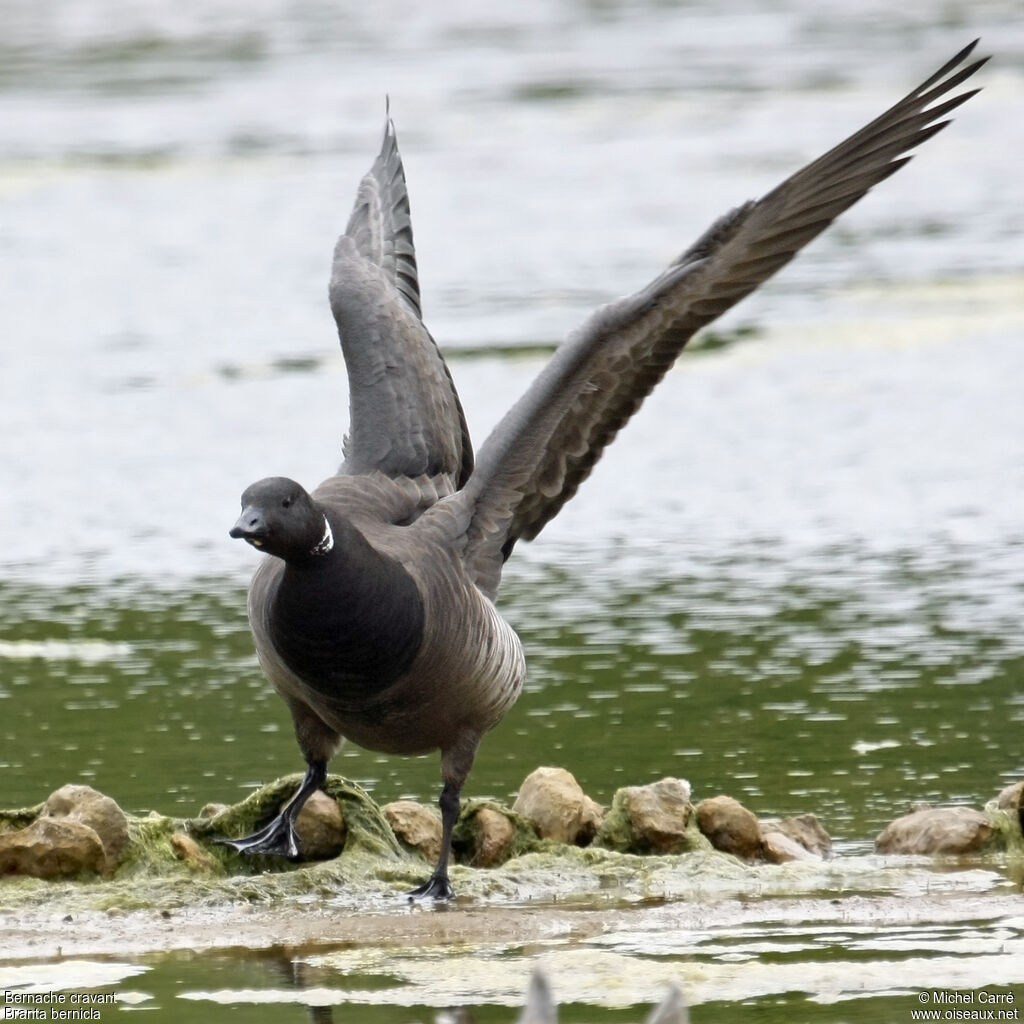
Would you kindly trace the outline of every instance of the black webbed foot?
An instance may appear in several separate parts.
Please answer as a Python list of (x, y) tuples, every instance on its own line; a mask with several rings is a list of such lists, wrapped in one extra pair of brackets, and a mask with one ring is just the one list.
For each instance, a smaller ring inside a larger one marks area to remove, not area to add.
[(277, 855), (299, 860), (301, 856), (295, 825), (295, 821), (309, 796), (324, 784), (326, 777), (326, 762), (309, 762), (304, 778), (292, 798), (286, 803), (277, 816), (264, 827), (247, 836), (236, 839), (220, 837), (213, 841), (231, 847), (239, 853), (250, 855)]
[(266, 826), (247, 836), (235, 839), (220, 836), (214, 842), (231, 847), (237, 852), (249, 855), (279, 855), (295, 860), (301, 858), (298, 841), (292, 821), (283, 811)]
[(447, 875), (435, 873), (427, 882), (405, 894), (410, 901), (416, 899), (424, 899), (447, 900), (454, 899), (455, 894)]

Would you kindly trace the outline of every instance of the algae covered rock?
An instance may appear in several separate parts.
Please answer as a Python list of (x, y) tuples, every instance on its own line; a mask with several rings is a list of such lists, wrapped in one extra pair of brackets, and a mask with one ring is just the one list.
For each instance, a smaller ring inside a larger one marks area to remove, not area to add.
[(990, 818), (983, 812), (965, 807), (920, 808), (891, 822), (876, 839), (875, 847), (878, 853), (935, 855), (939, 854), (960, 855), (980, 852), (990, 845), (997, 832)]
[(94, 829), (82, 822), (73, 819), (42, 816), (21, 830), (0, 835), (0, 877), (13, 874), (46, 879), (75, 877), (85, 872), (100, 874), (105, 872), (108, 860), (103, 844)]
[[(318, 855), (308, 848), (301, 813), (296, 823), (302, 859), (334, 858), (341, 849), (333, 853), (324, 851), (341, 845), (346, 853), (357, 850), (381, 857), (397, 857), (401, 851), (395, 836), (380, 809), (360, 786), (339, 776), (328, 775), (322, 787), (322, 795), (337, 805), (344, 823), (344, 832), (340, 841), (336, 835), (337, 820), (327, 804), (319, 802), (334, 824), (328, 823), (327, 846), (321, 847)], [(303, 779), (298, 775), (290, 775), (263, 786), (238, 804), (232, 805), (209, 817), (194, 818), (186, 823), (189, 834), (201, 842), (214, 842), (223, 837), (235, 837), (248, 834), (270, 821), (293, 794)], [(240, 863), (247, 861), (242, 855), (231, 854)]]
[(595, 845), (625, 852), (669, 854), (684, 852), (692, 847), (694, 841), (687, 831), (694, 808), (690, 802), (691, 786), (684, 780), (668, 777), (657, 782), (643, 786), (623, 787), (614, 794), (611, 807), (607, 813), (595, 838)]
[(463, 807), (454, 830), (453, 849), (457, 862), (475, 867), (493, 867), (515, 857), (537, 850), (541, 844), (534, 824), (510, 808), (489, 800), (463, 800)]
[(1014, 826), (1018, 832), (1018, 839), (1024, 838), (1024, 781), (1019, 781), (1004, 788), (999, 794), (995, 802), (997, 810), (1005, 813), (1014, 822)]
[(436, 862), (441, 850), (442, 828), (440, 816), (438, 812), (413, 800), (399, 800), (386, 805), (381, 809), (395, 835), (402, 845), (416, 852), (431, 864)]
[(200, 818), (209, 819), (214, 817), (229, 809), (229, 805), (221, 802), (209, 802), (201, 808), (198, 815)]
[(1018, 781), (1007, 786), (999, 793), (996, 799), (996, 805), (998, 809), (1010, 811), (1020, 811), (1024, 805), (1024, 781)]
[(756, 817), (734, 798), (720, 795), (700, 801), (696, 808), (696, 815), (698, 827), (711, 843), (714, 848), (746, 860), (752, 860), (761, 853), (762, 843), (761, 829)]
[(170, 835), (170, 844), (175, 856), (190, 867), (194, 871), (206, 873), (216, 872), (220, 870), (220, 863), (203, 850), (193, 838), (183, 833), (177, 832)]
[(565, 769), (554, 767), (539, 767), (525, 778), (512, 809), (534, 823), (541, 838), (577, 845), (585, 845), (593, 839), (603, 819), (603, 808), (586, 795), (573, 775)]

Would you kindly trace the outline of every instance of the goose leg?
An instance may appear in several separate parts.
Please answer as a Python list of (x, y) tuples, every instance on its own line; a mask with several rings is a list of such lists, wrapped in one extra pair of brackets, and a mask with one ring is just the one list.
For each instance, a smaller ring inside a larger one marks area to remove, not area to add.
[(295, 822), (305, 802), (326, 780), (326, 762), (309, 762), (304, 779), (295, 793), (270, 823), (250, 835), (236, 839), (220, 838), (216, 842), (231, 847), (240, 853), (249, 854), (278, 855), (296, 859), (301, 857), (295, 827)]
[(461, 785), (445, 783), (438, 801), (442, 816), (442, 836), (440, 857), (430, 878), (426, 883), (406, 893), (409, 898), (453, 899), (455, 894), (448, 877), (448, 864), (450, 856), (453, 829), (459, 813)]
[(453, 899), (455, 894), (448, 877), (448, 865), (451, 853), (452, 836), (459, 813), (461, 791), (472, 765), (481, 736), (475, 732), (462, 734), (453, 746), (442, 751), (442, 768), (443, 786), (438, 803), (441, 811), (442, 823), (441, 851), (435, 869), (427, 882), (406, 894), (410, 898)]

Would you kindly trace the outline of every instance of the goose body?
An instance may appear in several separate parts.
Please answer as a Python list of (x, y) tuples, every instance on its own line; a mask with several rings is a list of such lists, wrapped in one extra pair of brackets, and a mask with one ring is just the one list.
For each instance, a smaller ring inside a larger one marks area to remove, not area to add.
[(495, 607), (502, 567), (518, 539), (532, 540), (575, 492), (609, 443), (673, 363), (691, 336), (760, 285), (865, 193), (908, 161), (907, 153), (949, 123), (941, 119), (978, 90), (946, 96), (985, 62), (966, 63), (973, 42), (896, 105), (757, 201), (747, 202), (722, 217), (645, 289), (600, 308), (561, 345), (541, 374), (492, 432), (474, 459), (466, 422), (450, 373), (423, 322), (406, 184), (393, 123), (387, 118), (381, 152), (360, 185), (348, 226), (335, 247), (329, 294), (349, 376), (350, 426), (339, 471), (310, 492), (288, 478), (270, 477), (248, 487), (232, 533), (265, 553), (249, 588), (249, 617), (262, 670), (290, 708), (308, 772), (301, 786), (276, 819), (252, 836), (226, 841), (242, 852), (299, 855), (293, 822), (306, 798), (323, 782), (328, 762), (344, 738), (373, 750), (402, 755), (441, 751), (443, 848), (432, 877), (412, 895), (449, 898), (448, 860), (460, 794), (482, 736), (502, 719), (521, 691), (526, 670), (521, 643)]
[(469, 577), (450, 538), (421, 518), (408, 525), (395, 525), (378, 516), (359, 516), (363, 493), (355, 494), (354, 477), (335, 477), (313, 492), (312, 498), (324, 513), (334, 543), (299, 566), (273, 556), (261, 562), (250, 588), (249, 613), (259, 655), (269, 678), (299, 716), (312, 708), (323, 760), (332, 757), (342, 736), (374, 751), (412, 755), (459, 747), (458, 736), (479, 737), (499, 721), (518, 697), (526, 672), (520, 639)]

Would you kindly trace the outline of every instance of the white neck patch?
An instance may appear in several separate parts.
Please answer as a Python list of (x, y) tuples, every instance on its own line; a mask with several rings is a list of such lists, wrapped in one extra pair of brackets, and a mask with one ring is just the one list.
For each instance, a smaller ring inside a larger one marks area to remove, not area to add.
[(334, 545), (333, 533), (328, 520), (324, 516), (324, 532), (319, 542), (313, 548), (311, 553), (315, 555), (324, 555), (331, 551)]

